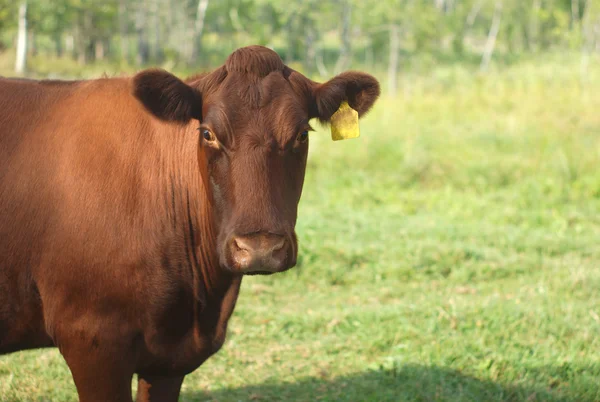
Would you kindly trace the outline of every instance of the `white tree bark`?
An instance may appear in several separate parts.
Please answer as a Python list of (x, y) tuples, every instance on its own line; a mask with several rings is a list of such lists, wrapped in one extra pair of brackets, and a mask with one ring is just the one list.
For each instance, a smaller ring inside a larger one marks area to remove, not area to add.
[(328, 70), (326, 66), (325, 65), (322, 54), (319, 50), (316, 55), (316, 60), (315, 60), (317, 68), (321, 77), (327, 77), (330, 75)]
[(488, 36), (484, 50), (482, 60), (480, 67), (480, 71), (485, 72), (488, 67), (495, 48), (496, 39), (499, 31), (501, 21), (502, 7), (502, 0), (496, 0), (495, 8), (491, 27)]
[(342, 5), (342, 25), (340, 33), (341, 44), (339, 56), (334, 68), (334, 73), (337, 74), (348, 68), (351, 62), (352, 55), (351, 42), (351, 20), (352, 6), (349, 1), (344, 1)]
[(194, 27), (194, 48), (192, 58), (195, 59), (199, 57), (201, 46), (201, 41), (205, 20), (206, 13), (209, 2), (209, 0), (199, 0), (197, 9), (195, 22)]
[(478, 0), (472, 7), (470, 10), (466, 20), (467, 25), (470, 29), (474, 24), (476, 19), (483, 5), (483, 0)]
[(196, 17), (195, 26), (195, 35), (197, 39), (202, 36), (203, 30), (206, 13), (207, 8), (210, 0), (199, 0)]
[(15, 66), (15, 72), (21, 74), (25, 72), (26, 65), (27, 51), (27, 1), (23, 0), (19, 8), (18, 34), (17, 43), (17, 50)]
[(576, 28), (578, 26), (579, 22), (579, 17), (580, 13), (579, 8), (579, 0), (571, 0), (571, 14), (572, 28)]
[(105, 50), (104, 43), (101, 39), (97, 39), (94, 44), (94, 57), (96, 61), (101, 60), (103, 60), (105, 56)]

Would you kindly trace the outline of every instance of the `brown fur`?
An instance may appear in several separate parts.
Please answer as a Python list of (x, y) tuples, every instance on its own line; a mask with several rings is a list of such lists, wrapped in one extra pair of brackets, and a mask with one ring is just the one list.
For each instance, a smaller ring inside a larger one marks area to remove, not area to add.
[[(279, 251), (283, 257), (267, 269), (270, 274), (293, 267), (298, 249), (294, 230), (309, 144), (297, 141), (298, 133), (307, 130), (310, 117), (327, 121), (344, 99), (364, 115), (380, 93), (375, 79), (363, 73), (345, 73), (321, 85), (288, 68), (274, 52), (257, 46), (234, 51), (223, 67), (184, 82), (161, 70), (146, 70), (133, 77), (62, 83), (0, 79), (0, 256), (0, 353), (57, 345), (70, 367), (81, 401), (131, 401), (131, 376), (139, 375), (138, 401), (177, 400), (183, 376), (196, 368), (223, 345), (227, 324), (234, 308), (242, 278), (236, 253), (235, 239), (246, 235), (266, 243), (267, 235), (285, 240), (285, 248)], [(209, 130), (216, 140), (203, 139), (203, 130)]]

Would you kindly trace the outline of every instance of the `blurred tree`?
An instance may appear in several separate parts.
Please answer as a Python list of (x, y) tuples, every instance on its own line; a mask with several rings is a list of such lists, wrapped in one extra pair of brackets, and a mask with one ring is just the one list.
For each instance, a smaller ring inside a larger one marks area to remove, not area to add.
[(18, 19), (18, 27), (17, 50), (15, 68), (15, 72), (19, 73), (23, 73), (26, 67), (27, 47), (27, 1), (23, 0), (19, 6)]
[(198, 0), (198, 4), (196, 14), (194, 29), (194, 49), (192, 57), (194, 60), (197, 59), (200, 54), (202, 34), (204, 29), (204, 24), (206, 13), (207, 8), (210, 0)]
[(148, 6), (148, 0), (138, 0), (136, 5), (135, 18), (135, 29), (137, 41), (137, 48), (136, 65), (143, 65), (147, 64), (149, 60), (150, 52), (148, 40), (149, 40), (149, 29)]
[(352, 7), (350, 0), (340, 0), (340, 12), (341, 16), (340, 39), (341, 44), (340, 45), (339, 57), (334, 68), (334, 73), (339, 73), (342, 71), (347, 69), (351, 61), (352, 51), (351, 23)]
[(481, 0), (307, 0), (299, 2), (282, 0), (27, 0), (27, 24), (24, 41), (18, 40), (19, 7), (23, 1), (0, 0), (0, 51), (28, 40), (30, 52), (37, 52), (44, 57), (69, 55), (83, 64), (107, 58), (118, 63), (144, 65), (167, 62), (172, 66), (195, 68), (212, 66), (237, 47), (253, 43), (269, 46), (281, 53), (288, 63), (308, 74), (330, 75), (360, 63), (371, 68), (386, 68), (389, 92), (395, 93), (400, 69), (417, 65), (426, 67), (436, 61), (449, 62), (480, 59), (483, 71), (491, 63), (493, 54), (517, 55), (523, 53), (545, 51), (552, 48), (573, 48), (584, 45), (588, 49), (596, 49), (597, 20), (588, 16), (595, 3), (591, 0)]
[(494, 12), (492, 22), (483, 53), (482, 61), (480, 67), (480, 71), (486, 71), (489, 65), (495, 46), (502, 19), (502, 12), (503, 4), (502, 0), (496, 0), (495, 3)]

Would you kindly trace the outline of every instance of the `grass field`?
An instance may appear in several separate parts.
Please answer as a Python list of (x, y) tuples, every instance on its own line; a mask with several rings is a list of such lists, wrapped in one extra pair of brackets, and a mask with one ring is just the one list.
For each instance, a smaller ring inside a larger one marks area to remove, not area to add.
[[(297, 229), (301, 245), (299, 266), (285, 275), (246, 278), (224, 349), (184, 381), (182, 401), (600, 401), (600, 60), (591, 60), (585, 81), (580, 79), (578, 59), (558, 58), (541, 62), (524, 62), (480, 78), (460, 68), (440, 68), (427, 75), (404, 75), (401, 94), (394, 99), (384, 98), (362, 125), (361, 139), (333, 143), (325, 129), (311, 135), (311, 155)], [(72, 401), (77, 399), (68, 369), (56, 351), (45, 350), (0, 357), (0, 401)]]

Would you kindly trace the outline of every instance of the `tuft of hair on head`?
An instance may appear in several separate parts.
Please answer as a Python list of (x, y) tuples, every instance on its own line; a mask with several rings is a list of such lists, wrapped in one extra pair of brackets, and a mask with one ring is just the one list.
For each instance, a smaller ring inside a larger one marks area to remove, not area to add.
[(262, 78), (274, 71), (283, 71), (285, 66), (280, 56), (274, 51), (266, 47), (256, 45), (241, 48), (233, 52), (227, 59), (225, 65), (228, 72), (235, 72), (253, 75)]

